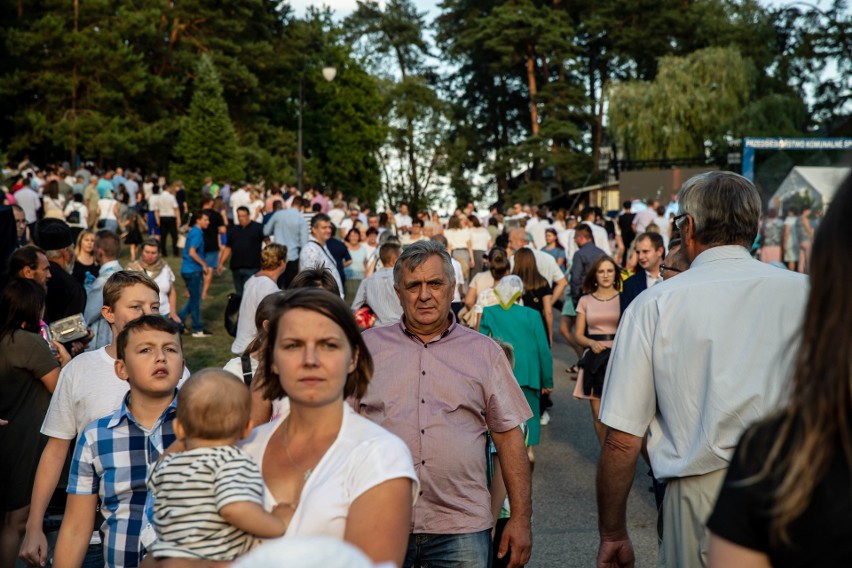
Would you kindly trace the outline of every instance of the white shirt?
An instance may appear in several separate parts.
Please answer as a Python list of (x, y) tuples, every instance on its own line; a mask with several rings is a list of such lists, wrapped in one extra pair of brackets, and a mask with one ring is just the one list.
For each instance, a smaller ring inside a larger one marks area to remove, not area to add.
[[(342, 209), (336, 207), (329, 210), (328, 215), (331, 221), (336, 227), (340, 228), (341, 224), (344, 220), (346, 216), (346, 212)], [(351, 229), (351, 222), (350, 227)]]
[(470, 231), (467, 229), (448, 229), (443, 232), (448, 242), (447, 247), (448, 252), (451, 252), (456, 249), (462, 249), (467, 250), (468, 243), (470, 240)]
[(395, 214), (395, 223), (397, 228), (408, 227), (412, 226), (412, 220), (411, 216), (407, 215), (399, 214)]
[[(328, 536), (343, 540), (349, 509), (353, 502), (365, 492), (391, 479), (407, 478), (412, 480), (412, 502), (416, 501), (419, 491), (419, 486), (410, 452), (403, 441), (383, 428), (355, 413), (349, 405), (340, 402), (345, 407), (339, 435), (311, 473), (303, 487), (296, 510), (283, 538), (298, 536)], [(264, 456), (269, 440), (289, 413), (289, 400), (283, 400), (282, 414), (276, 419), (253, 430), (250, 436), (241, 443), (241, 447), (262, 469)], [(271, 511), (277, 503), (265, 486), (264, 499), (266, 509)]]
[(649, 270), (645, 270), (646, 278), (646, 288), (650, 288), (655, 285), (663, 282), (664, 280), (661, 273), (658, 270), (658, 275), (655, 279), (651, 274)]
[(633, 223), (637, 235), (645, 231), (647, 227), (656, 217), (656, 211), (649, 207), (636, 213)]
[(529, 223), (527, 225), (527, 231), (531, 236), (536, 249), (542, 250), (546, 245), (546, 240), (545, 235), (546, 229), (551, 225), (545, 220), (539, 220), (533, 224)]
[(168, 192), (161, 192), (161, 193), (152, 197), (155, 207), (159, 214), (160, 218), (167, 217), (176, 218), (175, 211), (179, 207), (175, 196)]
[(233, 214), (233, 218), (237, 220), (237, 211), (239, 207), (248, 207), (251, 215), (251, 196), (245, 189), (238, 189), (231, 194), (230, 200), (230, 204)]
[[(168, 264), (166, 264), (154, 280), (157, 284), (159, 288), (160, 305), (159, 312), (165, 316), (169, 315), (171, 313), (172, 307), (169, 302), (169, 293), (176, 279), (176, 278), (172, 270)], [(147, 271), (144, 272), (149, 276), (152, 275)], [(177, 309), (177, 305), (173, 308)]]
[(15, 201), (24, 211), (27, 224), (31, 224), (37, 222), (37, 212), (41, 207), (41, 203), (38, 194), (31, 188), (25, 186), (14, 194)]
[(321, 245), (315, 239), (310, 238), (305, 246), (302, 248), (299, 259), (301, 271), (317, 267), (327, 268), (333, 276), (339, 288), (340, 298), (344, 298), (344, 288), (338, 271), (336, 262), (328, 249), (326, 245)]
[(632, 302), (621, 318), (604, 384), (599, 418), (608, 426), (641, 438), (649, 427), (648, 450), (655, 475), (661, 479), (700, 475), (726, 468), (739, 438), (746, 427), (777, 408), (785, 391), (794, 349), (789, 348), (791, 339), (797, 336), (808, 294), (807, 277), (760, 263), (750, 257), (746, 248), (735, 246), (714, 247), (698, 255), (687, 272), (648, 289)]
[(376, 315), (378, 326), (399, 321), (404, 313), (394, 287), (392, 266), (380, 269), (361, 281), (351, 307), (356, 310), (367, 304)]
[(266, 275), (253, 275), (245, 284), (239, 310), (239, 316), (236, 336), (231, 347), (231, 353), (238, 355), (242, 354), (257, 334), (257, 329), (255, 325), (255, 314), (260, 303), (266, 296), (280, 291), (278, 284)]
[(452, 302), (461, 302), (461, 295), (459, 289), (461, 285), (462, 289), (464, 286), (464, 278), (461, 263), (456, 259), (451, 257), (451, 260), (453, 267), (455, 279), (456, 280), (453, 292), (454, 292)]
[[(570, 264), (578, 248), (574, 240), (575, 233), (575, 229), (568, 229), (557, 234), (557, 239), (561, 246), (565, 249), (566, 257), (566, 262)], [(566, 272), (569, 267), (570, 266), (566, 266)]]
[(485, 227), (479, 227), (470, 229), (470, 238), (473, 251), (487, 251), (489, 242), (491, 241), (491, 235)]

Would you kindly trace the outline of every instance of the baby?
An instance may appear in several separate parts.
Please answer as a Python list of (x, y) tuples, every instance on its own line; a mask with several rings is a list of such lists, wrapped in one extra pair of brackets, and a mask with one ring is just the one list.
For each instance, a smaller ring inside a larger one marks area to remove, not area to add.
[(250, 391), (236, 376), (219, 369), (208, 368), (193, 374), (179, 391), (174, 429), (176, 437), (185, 447), (184, 451), (169, 454), (152, 466), (147, 483), (154, 500), (154, 526), (158, 539), (150, 548), (154, 558), (197, 558), (221, 561), (233, 560), (251, 547), (255, 537), (270, 538), (283, 536), (288, 523), (263, 509), (263, 480), (258, 466), (235, 444), (250, 432)]

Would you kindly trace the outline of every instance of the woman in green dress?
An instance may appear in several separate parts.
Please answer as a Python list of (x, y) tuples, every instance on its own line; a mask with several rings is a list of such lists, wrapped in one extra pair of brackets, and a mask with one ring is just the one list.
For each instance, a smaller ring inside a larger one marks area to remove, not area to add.
[[(549, 394), (553, 389), (553, 367), (550, 347), (541, 322), (541, 317), (537, 311), (531, 308), (522, 306), (517, 303), (523, 293), (523, 285), (521, 279), (515, 275), (504, 276), (494, 289), (499, 303), (484, 309), (479, 328), (480, 332), (500, 340), (513, 346), (515, 355), (514, 374), (533, 412), (533, 416), (527, 422), (529, 430), (528, 444), (531, 448), (539, 443), (541, 429), (539, 399), (542, 392)], [(531, 449), (529, 458), (533, 459)]]

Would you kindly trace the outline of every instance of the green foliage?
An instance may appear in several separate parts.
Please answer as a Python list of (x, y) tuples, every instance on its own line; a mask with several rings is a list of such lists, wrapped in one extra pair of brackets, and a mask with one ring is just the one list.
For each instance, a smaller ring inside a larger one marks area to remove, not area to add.
[(237, 136), (228, 114), (228, 108), (223, 96), (223, 90), (211, 58), (204, 54), (199, 62), (194, 85), (194, 90), (188, 116), (183, 119), (171, 169), (172, 177), (183, 181), (191, 198), (195, 196), (199, 197), (204, 178), (209, 176), (216, 180), (228, 179), (237, 180), (243, 176), (242, 155), (238, 150)]
[(749, 66), (735, 49), (707, 48), (685, 57), (665, 57), (660, 60), (659, 72), (654, 81), (617, 83), (610, 89), (609, 120), (614, 132), (634, 158), (641, 159), (704, 156), (708, 146), (721, 143), (732, 130), (749, 93)]

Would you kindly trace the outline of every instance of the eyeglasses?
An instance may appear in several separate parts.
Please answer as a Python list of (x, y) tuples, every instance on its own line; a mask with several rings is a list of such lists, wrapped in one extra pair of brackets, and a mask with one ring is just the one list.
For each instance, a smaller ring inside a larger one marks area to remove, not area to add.
[(679, 220), (683, 219), (689, 215), (689, 213), (683, 213), (674, 217), (672, 222), (673, 226), (679, 230), (681, 230), (680, 226), (679, 225)]
[(683, 270), (669, 266), (664, 265), (666, 264), (661, 264), (660, 269), (660, 274), (661, 276), (665, 276), (666, 271), (669, 271), (673, 273), (679, 273), (683, 272)]

